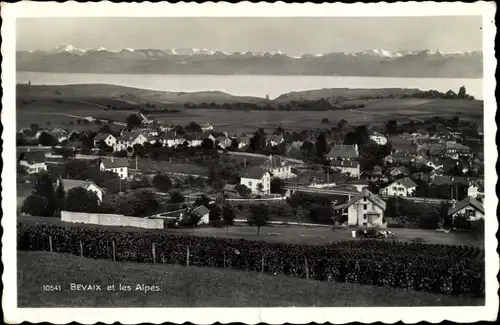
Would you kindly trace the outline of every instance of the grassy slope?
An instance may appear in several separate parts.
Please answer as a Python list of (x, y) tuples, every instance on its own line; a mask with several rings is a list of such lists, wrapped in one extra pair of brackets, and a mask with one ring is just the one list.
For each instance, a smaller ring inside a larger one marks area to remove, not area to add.
[[(129, 263), (116, 263), (109, 261), (86, 259), (64, 254), (33, 252), (18, 252), (18, 307), (267, 307), (290, 306), (437, 306), (476, 305), (484, 304), (484, 300), (440, 295), (389, 288), (303, 280), (294, 278), (228, 270), (167, 265), (149, 265)], [(106, 291), (106, 286), (114, 283), (117, 288), (118, 284), (131, 285), (134, 291), (137, 284), (156, 285), (163, 291), (144, 293), (137, 291), (126, 292), (120, 291), (110, 292)], [(97, 292), (69, 291), (70, 282), (82, 284), (102, 284), (103, 291)], [(42, 292), (41, 287), (48, 284), (60, 284), (63, 292)]]

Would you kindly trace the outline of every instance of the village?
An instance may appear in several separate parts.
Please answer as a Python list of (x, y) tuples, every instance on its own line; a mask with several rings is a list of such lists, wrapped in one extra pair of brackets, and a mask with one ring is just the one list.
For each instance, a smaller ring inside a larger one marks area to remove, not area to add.
[[(192, 122), (184, 126), (166, 125), (141, 113), (130, 115), (121, 126), (90, 117), (79, 122), (83, 129), (70, 132), (63, 128), (44, 128), (36, 124), (18, 131), (18, 206), (20, 215), (53, 216), (61, 211), (93, 213), (109, 213), (164, 220), (161, 228), (231, 225), (240, 222), (260, 227), (272, 224), (312, 224), (344, 227), (441, 229), (445, 231), (458, 228), (469, 230), (484, 221), (484, 175), (482, 137), (482, 126), (457, 118), (399, 122), (391, 119), (384, 125), (348, 125), (348, 121), (342, 120), (328, 128), (288, 133), (279, 126), (271, 132), (259, 129), (252, 134), (229, 134), (210, 125)], [(30, 192), (40, 181), (40, 175), (45, 175), (53, 185), (55, 194), (59, 190), (66, 193), (65, 206), (46, 210), (44, 203), (54, 194)], [(90, 124), (98, 124), (99, 132), (84, 129)], [(68, 203), (76, 193), (79, 199), (72, 205)], [(86, 198), (82, 197), (83, 192), (96, 193)], [(78, 187), (86, 191), (72, 193)], [(142, 205), (137, 208), (138, 197)]]

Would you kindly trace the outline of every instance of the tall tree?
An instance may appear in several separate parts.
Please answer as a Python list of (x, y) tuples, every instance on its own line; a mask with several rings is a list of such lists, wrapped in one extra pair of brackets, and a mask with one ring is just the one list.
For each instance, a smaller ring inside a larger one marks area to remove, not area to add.
[(317, 138), (317, 140), (315, 144), (316, 152), (317, 156), (323, 158), (327, 151), (327, 145), (326, 138), (324, 133), (321, 133)]
[(64, 205), (64, 209), (68, 211), (78, 212), (95, 213), (99, 212), (99, 208), (98, 199), (97, 195), (93, 191), (88, 191), (84, 188), (80, 187), (75, 187), (68, 191)]
[(260, 233), (260, 228), (267, 225), (270, 220), (269, 211), (267, 206), (263, 204), (259, 204), (257, 205), (251, 205), (249, 209), (250, 211), (249, 215), (247, 217), (247, 222), (250, 226), (254, 226), (257, 227), (257, 235), (261, 234)]
[(42, 173), (38, 175), (35, 185), (34, 183), (33, 194), (47, 198), (47, 207), (45, 216), (53, 216), (56, 211), (58, 207), (58, 203), (54, 188), (54, 182), (52, 178), (46, 173)]
[(127, 129), (131, 130), (140, 126), (142, 122), (141, 118), (136, 114), (131, 114), (127, 117), (126, 121), (127, 125)]

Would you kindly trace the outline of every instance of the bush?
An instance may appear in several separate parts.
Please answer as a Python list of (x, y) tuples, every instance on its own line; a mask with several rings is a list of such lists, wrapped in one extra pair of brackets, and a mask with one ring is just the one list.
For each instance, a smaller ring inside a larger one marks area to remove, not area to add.
[(190, 247), (190, 265), (202, 267), (223, 267), (248, 271), (261, 271), (263, 257), (265, 260), (265, 273), (304, 277), (305, 273), (304, 255), (308, 261), (310, 278), (316, 280), (357, 283), (365, 285), (374, 285), (457, 295), (484, 296), (485, 285), (484, 262), (484, 250), (474, 247), (366, 240), (358, 241), (346, 241), (316, 246), (293, 244), (272, 243), (257, 241), (176, 235), (159, 230), (147, 230), (134, 232), (98, 227), (84, 227), (40, 224), (30, 225), (19, 222), (17, 232), (18, 250), (29, 251), (49, 251), (49, 236), (51, 236), (54, 250), (59, 253), (80, 254), (80, 239), (85, 249), (85, 257), (100, 259), (110, 259), (109, 247), (112, 240), (116, 246), (116, 260), (143, 263), (153, 263), (151, 252), (152, 243), (156, 244), (157, 251), (162, 252), (162, 263), (186, 265), (186, 247)]
[(218, 219), (214, 220), (211, 220), (210, 223), (211, 226), (217, 228), (222, 228), (224, 226), (224, 222), (222, 220)]

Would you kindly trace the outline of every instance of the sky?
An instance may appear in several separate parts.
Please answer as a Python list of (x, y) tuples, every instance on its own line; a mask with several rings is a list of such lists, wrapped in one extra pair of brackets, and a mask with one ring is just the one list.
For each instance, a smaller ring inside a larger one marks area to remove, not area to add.
[(446, 52), (482, 50), (482, 16), (455, 16), (427, 17), (354, 17), (298, 18), (292, 17), (282, 18), (209, 18), (190, 17), (186, 18), (144, 18), (140, 17), (120, 18), (18, 18), (16, 27), (17, 50), (49, 50), (63, 44), (70, 44), (79, 48), (98, 48), (103, 47), (110, 50), (120, 50), (124, 48), (144, 49), (149, 48), (161, 49), (176, 48), (205, 48), (233, 53), (249, 51), (262, 52), (281, 50), (285, 53), (299, 55), (306, 53), (355, 52), (371, 49), (382, 49), (390, 51), (412, 51), (425, 49)]

